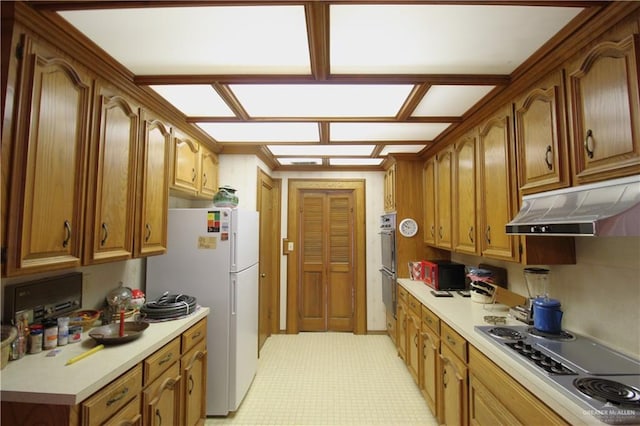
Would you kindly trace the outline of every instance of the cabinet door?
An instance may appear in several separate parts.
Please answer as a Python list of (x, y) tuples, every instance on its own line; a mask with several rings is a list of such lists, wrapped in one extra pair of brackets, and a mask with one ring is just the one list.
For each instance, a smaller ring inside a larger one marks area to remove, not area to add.
[(142, 256), (165, 253), (166, 249), (167, 219), (168, 209), (168, 176), (170, 137), (170, 129), (160, 121), (150, 118), (145, 118), (143, 126), (143, 134), (141, 181), (139, 203), (140, 201), (136, 232), (136, 256)]
[(179, 416), (180, 412), (180, 399), (181, 395), (180, 386), (181, 376), (178, 362), (173, 362), (175, 363), (143, 391), (143, 424), (149, 426), (157, 426), (176, 425), (181, 424)]
[(489, 426), (500, 425), (509, 426), (522, 425), (496, 397), (471, 373), (469, 375), (469, 424), (480, 426)]
[(513, 197), (515, 193), (514, 176), (511, 146), (511, 116), (509, 108), (504, 108), (481, 126), (479, 136), (481, 199), (480, 215), (481, 222), (480, 247), (482, 256), (500, 259), (517, 261), (515, 238), (506, 234), (505, 225), (512, 219), (514, 211)]
[(181, 134), (176, 134), (173, 139), (173, 174), (172, 187), (177, 189), (186, 191), (194, 195), (199, 190), (200, 162), (201, 149), (198, 143)]
[(200, 196), (203, 198), (212, 198), (216, 193), (218, 189), (218, 159), (217, 155), (206, 148), (201, 147), (202, 152), (201, 163), (201, 169), (202, 173), (201, 178), (201, 183)]
[(476, 223), (477, 217), (476, 203), (477, 191), (477, 171), (476, 138), (474, 133), (463, 138), (455, 145), (454, 172), (454, 198), (453, 207), (454, 217), (453, 221), (454, 233), (454, 248), (456, 252), (472, 254), (477, 254), (477, 227)]
[(572, 140), (575, 181), (581, 183), (640, 173), (640, 132), (638, 74), (638, 66), (637, 61), (640, 56), (638, 35), (632, 35), (618, 42), (607, 41), (599, 44), (585, 55), (569, 65), (568, 80), (569, 99), (572, 128)]
[(398, 354), (406, 363), (407, 357), (407, 341), (408, 329), (407, 331), (408, 323), (408, 312), (406, 303), (399, 298), (398, 297), (397, 310), (397, 340), (396, 342), (397, 346)]
[(452, 175), (452, 150), (448, 148), (438, 153), (436, 157), (436, 246), (447, 249), (451, 249), (452, 245), (451, 225), (452, 223), (451, 215)]
[(457, 358), (451, 350), (446, 345), (442, 345), (440, 358), (441, 372), (441, 419), (441, 424), (448, 425), (464, 425), (468, 424), (467, 413), (468, 406), (467, 395), (467, 368), (465, 364)]
[(182, 357), (181, 362), (181, 375), (183, 378), (182, 402), (183, 410), (183, 416), (181, 424), (186, 426), (203, 425), (206, 417), (207, 355), (206, 344), (204, 340)]
[(515, 103), (515, 124), (518, 159), (518, 174), (520, 191), (522, 195), (569, 186), (569, 159), (567, 146), (563, 75), (559, 70), (537, 84)]
[(396, 207), (395, 200), (395, 190), (396, 170), (396, 166), (394, 163), (390, 168), (386, 170), (384, 180), (384, 206), (385, 212), (395, 211)]
[(433, 157), (424, 163), (423, 175), (424, 208), (424, 242), (427, 244), (435, 245), (436, 241), (436, 203), (435, 164), (435, 157)]
[(8, 226), (7, 275), (12, 275), (79, 266), (81, 262), (87, 144), (90, 103), (90, 79), (62, 58), (46, 58), (38, 54), (25, 55), (17, 119), (16, 143), (14, 149), (14, 175), (10, 197), (11, 209)]
[(439, 377), (439, 355), (440, 341), (436, 334), (426, 325), (423, 324), (422, 328), (421, 337), (422, 346), (421, 350), (422, 354), (421, 364), (421, 391), (433, 415), (437, 416), (438, 387)]
[(105, 88), (101, 88), (95, 104), (95, 114), (90, 161), (87, 201), (88, 205), (86, 221), (85, 246), (85, 263), (89, 264), (110, 261), (130, 259), (133, 255), (133, 235), (134, 227), (136, 168), (138, 140), (138, 109), (121, 96), (111, 96)]
[(420, 369), (419, 365), (421, 356), (420, 351), (420, 341), (419, 343), (421, 328), (421, 320), (418, 315), (411, 311), (408, 312), (407, 319), (407, 339), (406, 346), (407, 344), (406, 353), (407, 358), (406, 360), (409, 371), (417, 385), (419, 385)]

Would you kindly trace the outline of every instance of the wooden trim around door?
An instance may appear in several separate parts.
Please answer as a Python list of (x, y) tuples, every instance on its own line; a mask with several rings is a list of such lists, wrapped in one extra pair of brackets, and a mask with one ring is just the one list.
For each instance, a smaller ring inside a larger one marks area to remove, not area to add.
[(366, 244), (365, 179), (288, 179), (288, 218), (287, 233), (289, 241), (293, 241), (295, 245), (293, 251), (288, 255), (287, 268), (287, 308), (286, 333), (291, 334), (299, 333), (298, 314), (298, 282), (299, 276), (298, 265), (299, 231), (298, 214), (300, 207), (298, 203), (300, 190), (350, 190), (354, 192), (354, 233), (355, 237), (354, 248), (355, 307), (354, 312), (354, 334), (367, 334), (366, 285)]

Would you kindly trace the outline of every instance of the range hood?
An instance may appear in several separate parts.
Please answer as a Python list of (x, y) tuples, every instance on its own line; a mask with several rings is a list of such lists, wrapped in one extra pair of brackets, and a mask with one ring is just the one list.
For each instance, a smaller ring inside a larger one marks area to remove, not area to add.
[(506, 234), (585, 236), (640, 236), (640, 175), (628, 177), (542, 193), (524, 196), (521, 209), (514, 219), (506, 225)]

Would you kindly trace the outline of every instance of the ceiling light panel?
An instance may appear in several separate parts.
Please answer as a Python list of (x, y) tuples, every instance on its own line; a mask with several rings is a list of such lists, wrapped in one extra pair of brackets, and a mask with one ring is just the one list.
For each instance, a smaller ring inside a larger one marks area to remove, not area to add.
[(304, 7), (299, 5), (279, 5), (275, 6), (230, 6), (106, 9), (102, 10), (64, 11), (57, 12), (64, 18), (132, 72), (139, 75), (170, 74), (310, 74), (310, 64)]
[(430, 87), (428, 91), (414, 111), (412, 116), (461, 116), (494, 88), (496, 86), (464, 86), (442, 85), (435, 85)]
[(163, 85), (159, 86), (149, 86), (155, 91), (187, 116), (217, 116), (228, 117), (235, 116), (233, 112), (216, 92), (211, 85)]
[(280, 165), (322, 165), (322, 158), (304, 158), (306, 157), (298, 158), (290, 158), (276, 158)]
[(376, 166), (382, 163), (383, 159), (379, 158), (329, 158), (329, 164), (333, 166), (333, 165), (340, 166)]
[(415, 145), (386, 145), (380, 153), (381, 156), (385, 156), (391, 153), (417, 153), (423, 150), (427, 145)]
[(330, 135), (331, 141), (391, 141), (395, 140), (402, 141), (419, 141), (432, 140), (448, 127), (451, 123), (330, 123)]
[(273, 84), (275, 85), (231, 85), (230, 87), (249, 115), (253, 117), (394, 117), (402, 106), (413, 87), (412, 85), (335, 85), (327, 84), (305, 85), (296, 84), (290, 85)]
[(370, 156), (376, 146), (372, 145), (328, 145), (324, 144), (322, 145), (267, 145), (268, 149), (276, 156), (360, 156)]
[(197, 123), (197, 125), (219, 142), (250, 142), (265, 143), (288, 142), (319, 142), (319, 131), (317, 123), (251, 123), (239, 122), (237, 123)]
[(410, 73), (509, 74), (579, 13), (581, 8), (556, 7), (460, 5), (353, 5), (339, 4), (330, 6), (330, 60), (332, 73)]

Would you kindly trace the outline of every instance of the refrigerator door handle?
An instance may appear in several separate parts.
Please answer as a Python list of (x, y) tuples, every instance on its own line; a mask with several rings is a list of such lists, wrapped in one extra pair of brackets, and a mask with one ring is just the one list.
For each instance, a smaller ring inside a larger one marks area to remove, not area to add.
[(236, 315), (237, 305), (237, 278), (236, 280), (235, 278), (231, 280), (231, 315)]
[(237, 258), (238, 236), (236, 231), (232, 232), (232, 240), (231, 245), (232, 251), (231, 255), (232, 257), (231, 261), (233, 270), (235, 271), (237, 270), (238, 260)]

